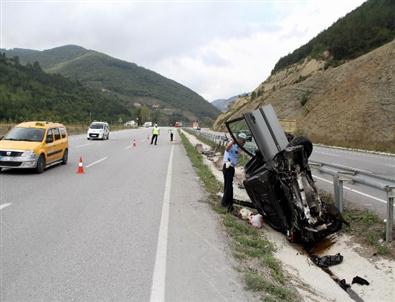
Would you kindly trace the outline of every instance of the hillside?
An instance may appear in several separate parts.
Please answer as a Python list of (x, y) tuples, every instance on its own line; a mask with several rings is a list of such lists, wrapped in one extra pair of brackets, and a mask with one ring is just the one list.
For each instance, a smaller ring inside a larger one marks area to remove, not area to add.
[(117, 122), (119, 118), (126, 119), (130, 114), (129, 110), (122, 103), (119, 99), (113, 97), (110, 99), (104, 95), (93, 90), (85, 87), (80, 84), (69, 80), (59, 75), (51, 75), (43, 72), (38, 64), (24, 66), (19, 64), (17, 60), (6, 58), (3, 54), (0, 57), (0, 121), (17, 122), (24, 120), (49, 120), (70, 123), (81, 122), (88, 123), (90, 118), (112, 122)]
[(113, 58), (105, 54), (77, 46), (69, 45), (43, 51), (20, 49), (6, 50), (7, 57), (19, 56), (21, 63), (32, 63), (37, 60), (46, 72), (58, 73), (83, 84), (96, 90), (117, 96), (131, 110), (135, 110), (144, 105), (149, 112), (152, 118), (154, 117), (164, 123), (174, 122), (176, 120), (199, 120), (208, 124), (212, 122), (219, 112), (216, 108), (190, 89), (174, 81), (135, 64)]
[(274, 67), (272, 74), (310, 57), (316, 59), (324, 58), (328, 65), (336, 66), (347, 60), (353, 59), (395, 39), (395, 0), (369, 0), (336, 22), (307, 43), (279, 60)]
[(272, 75), (264, 82), (248, 97), (238, 99), (227, 113), (222, 114), (215, 123), (215, 129), (223, 129), (224, 121), (265, 104), (272, 103), (280, 119), (293, 119), (297, 122), (298, 132), (308, 135), (313, 141), (327, 144), (395, 152), (395, 40), (362, 56), (334, 68), (326, 66), (326, 62), (321, 60), (306, 59), (301, 63), (295, 64)]
[(248, 94), (244, 93), (243, 94), (235, 96), (225, 99), (218, 99), (211, 102), (212, 105), (222, 112), (226, 112), (228, 110), (229, 106), (233, 104), (239, 97), (245, 96)]

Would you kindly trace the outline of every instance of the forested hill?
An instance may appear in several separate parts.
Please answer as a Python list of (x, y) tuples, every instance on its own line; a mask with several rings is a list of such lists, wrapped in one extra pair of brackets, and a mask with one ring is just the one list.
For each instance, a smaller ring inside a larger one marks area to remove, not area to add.
[(164, 77), (152, 71), (134, 64), (114, 58), (102, 53), (73, 45), (68, 45), (43, 51), (39, 51), (24, 49), (16, 49), (6, 50), (7, 57), (18, 56), (22, 64), (38, 61), (45, 71), (51, 73), (59, 73), (71, 79), (80, 81), (84, 85), (99, 91), (104, 91), (117, 95), (130, 110), (143, 106), (154, 116), (164, 123), (171, 123), (177, 120), (195, 120), (206, 121), (208, 125), (218, 115), (219, 111), (199, 95), (190, 89), (170, 79)]
[[(315, 58), (323, 58), (333, 65), (337, 65), (341, 63), (345, 60), (353, 59), (389, 42), (395, 38), (395, 0), (368, 0), (362, 5), (339, 20), (327, 29), (319, 34), (307, 43), (279, 60), (272, 71), (272, 74), (289, 66), (299, 62), (308, 57)], [(339, 5), (334, 2), (333, 5)]]
[(1, 54), (0, 57), (0, 121), (4, 121), (17, 122), (25, 120), (46, 120), (57, 121), (66, 123), (83, 122), (89, 122), (90, 117), (101, 120), (117, 122), (119, 118), (125, 119), (130, 116), (130, 112), (120, 100), (112, 96), (111, 100), (105, 95), (85, 87), (79, 83), (67, 79), (60, 75), (53, 75), (45, 73), (37, 62), (33, 64), (21, 65), (17, 59), (10, 59)]

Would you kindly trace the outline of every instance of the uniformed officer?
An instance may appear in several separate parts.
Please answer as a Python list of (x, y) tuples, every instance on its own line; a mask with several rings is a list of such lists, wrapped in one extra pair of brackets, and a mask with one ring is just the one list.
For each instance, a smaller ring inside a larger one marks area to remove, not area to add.
[(226, 208), (230, 211), (233, 211), (233, 180), (235, 172), (235, 168), (238, 162), (239, 155), (240, 151), (238, 144), (242, 146), (245, 144), (247, 137), (245, 133), (238, 133), (238, 139), (237, 143), (233, 140), (229, 142), (225, 149), (223, 161), (224, 162), (223, 166), (224, 186), (224, 193), (222, 198), (221, 205)]

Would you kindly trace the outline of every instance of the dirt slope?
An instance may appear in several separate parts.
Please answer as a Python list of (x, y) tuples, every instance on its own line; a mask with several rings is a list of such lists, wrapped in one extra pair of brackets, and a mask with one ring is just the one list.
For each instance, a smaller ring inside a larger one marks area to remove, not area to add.
[(307, 60), (272, 75), (253, 92), (249, 96), (241, 98), (233, 104), (229, 111), (219, 116), (214, 126), (218, 130), (223, 128), (223, 123), (228, 119), (266, 104), (272, 103), (280, 119), (296, 119), (298, 132), (306, 134), (315, 142), (319, 142), (327, 144), (395, 152), (395, 39), (393, 41), (358, 58), (334, 68), (326, 66), (326, 61)]

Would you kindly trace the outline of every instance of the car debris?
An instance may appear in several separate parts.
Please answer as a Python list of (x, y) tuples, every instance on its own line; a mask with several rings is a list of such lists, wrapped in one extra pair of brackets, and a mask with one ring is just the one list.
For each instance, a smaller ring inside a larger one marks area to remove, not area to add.
[(338, 283), (341, 288), (346, 291), (351, 287), (351, 285), (347, 283), (345, 279), (343, 279), (338, 282)]
[[(270, 226), (286, 235), (289, 241), (294, 242), (311, 243), (316, 242), (341, 229), (343, 220), (334, 205), (325, 203), (320, 198), (308, 164), (308, 159), (312, 152), (313, 148), (311, 141), (304, 137), (287, 136), (281, 126), (272, 106), (267, 105), (254, 111), (246, 113), (241, 117), (226, 122), (226, 126), (234, 141), (239, 144), (240, 148), (251, 157), (245, 167), (245, 176), (244, 185), (249, 196), (256, 209)], [(237, 134), (241, 131), (248, 131), (250, 139), (243, 147), (238, 143)]]
[(258, 214), (254, 215), (250, 215), (248, 219), (248, 223), (252, 225), (254, 227), (259, 229), (263, 227), (264, 219), (263, 221), (263, 216), (261, 214)]
[(327, 268), (327, 267), (340, 264), (343, 260), (343, 256), (339, 253), (335, 254), (337, 255), (330, 255), (319, 257), (321, 256), (314, 256), (316, 255), (311, 256), (312, 261), (318, 266), (322, 268)]
[(239, 211), (239, 215), (238, 215), (241, 219), (246, 220), (248, 220), (251, 215), (253, 215), (253, 212), (250, 210), (246, 208), (241, 208)]
[(357, 276), (355, 276), (352, 281), (352, 284), (366, 285), (370, 285), (370, 283), (365, 279), (361, 277)]

